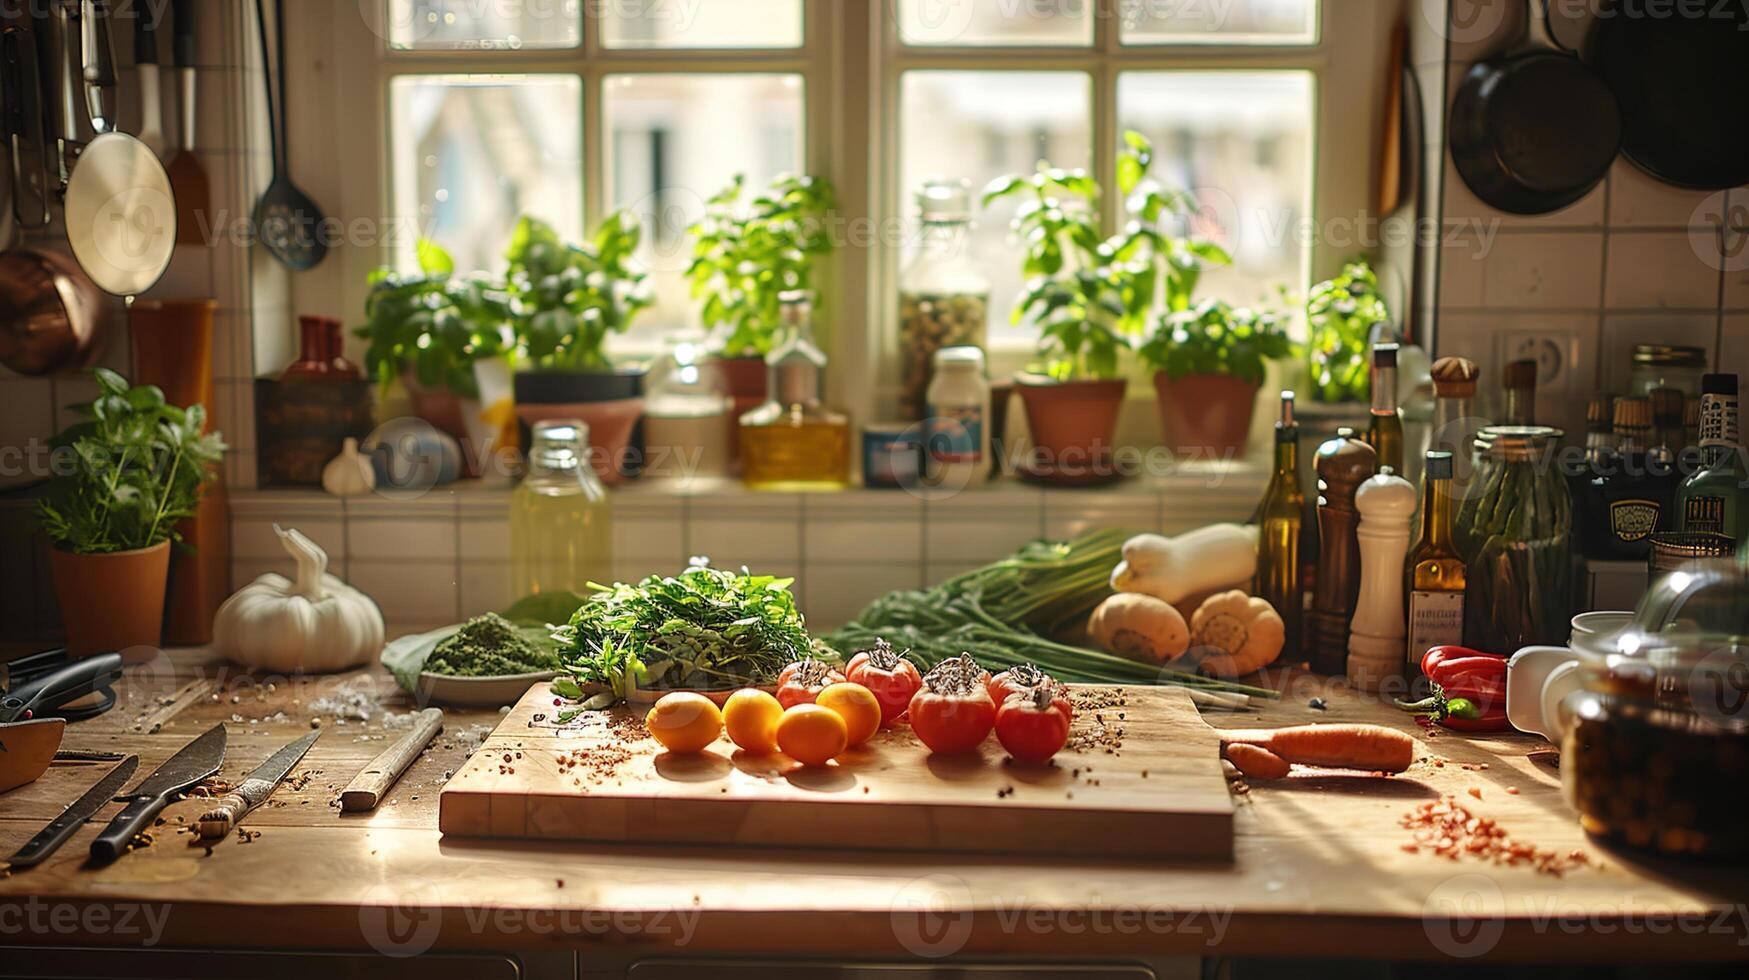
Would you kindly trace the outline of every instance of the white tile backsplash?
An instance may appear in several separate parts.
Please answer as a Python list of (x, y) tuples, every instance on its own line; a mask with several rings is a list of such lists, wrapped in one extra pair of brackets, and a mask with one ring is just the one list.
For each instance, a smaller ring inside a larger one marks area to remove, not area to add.
[(1670, 229), (1686, 228), (1695, 220), (1708, 220), (1708, 213), (1718, 213), (1718, 207), (1706, 208), (1709, 199), (1717, 196), (1711, 192), (1674, 187), (1650, 176), (1623, 157), (1616, 162), (1609, 179), (1610, 227), (1617, 229), (1655, 227)]
[(408, 630), (440, 626), (459, 621), (460, 602), (456, 566), (453, 562), (393, 561), (366, 560), (349, 562), (347, 579), (350, 584), (375, 600), (392, 629)]
[(894, 591), (923, 588), (923, 568), (917, 562), (891, 563), (869, 561), (849, 564), (810, 564), (807, 579), (807, 596), (803, 609), (810, 631), (819, 632), (835, 629), (850, 621), (875, 598)]
[(1716, 235), (1709, 230), (1693, 236), (1685, 232), (1669, 233), (1616, 233), (1609, 236), (1606, 302), (1611, 310), (1671, 309), (1675, 310), (1716, 309), (1719, 301), (1720, 277)]
[(393, 518), (376, 516), (369, 520), (348, 520), (347, 525), (347, 540), (348, 552), (355, 562), (373, 560), (379, 555), (423, 565), (432, 562), (454, 563), (458, 556), (458, 526), (454, 520)]
[(1597, 307), (1601, 296), (1603, 247), (1601, 235), (1584, 233), (1532, 233), (1502, 230), (1485, 258), (1484, 306), (1491, 308), (1584, 309)]
[(1631, 315), (1611, 314), (1605, 317), (1602, 350), (1602, 390), (1615, 393), (1624, 393), (1628, 389), (1632, 371), (1631, 356), (1635, 344), (1646, 343), (1701, 347), (1712, 353), (1716, 348), (1719, 322), (1717, 314), (1703, 314)]

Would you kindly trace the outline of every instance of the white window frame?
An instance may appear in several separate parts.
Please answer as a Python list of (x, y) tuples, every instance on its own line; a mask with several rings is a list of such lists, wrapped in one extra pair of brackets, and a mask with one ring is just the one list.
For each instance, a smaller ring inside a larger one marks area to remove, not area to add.
[[(1303, 70), (1313, 74), (1314, 137), (1311, 215), (1314, 222), (1371, 214), (1381, 135), (1381, 90), (1392, 27), (1405, 8), (1394, 0), (1320, 0), (1315, 41), (1277, 45), (1251, 37), (1232, 43), (1122, 44), (1117, 13), (1122, 0), (1094, 0), (1094, 39), (1091, 47), (906, 46), (899, 39), (895, 0), (804, 0), (803, 47), (778, 49), (616, 49), (603, 46), (599, 24), (585, 22), (579, 47), (535, 49), (394, 50), (366, 30), (335, 30), (331, 36), (341, 92), (375, 93), (335, 114), (344, 158), (341, 213), (390, 216), (389, 80), (398, 75), (563, 73), (579, 76), (583, 85), (583, 207), (590, 222), (605, 214), (608, 161), (601, 128), (604, 81), (608, 75), (749, 72), (797, 73), (804, 79), (805, 167), (838, 186), (841, 227), (891, 228), (908, 218), (908, 194), (899, 185), (899, 81), (905, 70), (1075, 70), (1092, 77), (1092, 161), (1102, 182), (1113, 172), (1120, 133), (1116, 100), (1117, 78), (1123, 70)], [(831, 398), (862, 420), (876, 420), (896, 404), (899, 247), (840, 247), (821, 275), (827, 319), (820, 336), (834, 358), (828, 382)], [(367, 273), (393, 256), (387, 243), (343, 251), (343, 300), (348, 311), (362, 310)], [(1318, 236), (1310, 243), (1307, 282), (1333, 275), (1358, 248)], [(998, 342), (991, 358), (993, 374), (1022, 368), (1028, 352)], [(335, 18), (357, 17), (357, 0), (334, 0)], [(1106, 221), (1115, 227), (1120, 201), (1108, 194)]]

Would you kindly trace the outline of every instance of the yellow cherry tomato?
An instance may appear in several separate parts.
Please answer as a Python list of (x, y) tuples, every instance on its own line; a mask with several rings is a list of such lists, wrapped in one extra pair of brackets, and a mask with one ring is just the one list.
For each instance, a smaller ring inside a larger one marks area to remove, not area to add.
[(804, 765), (823, 765), (847, 748), (847, 730), (844, 720), (837, 712), (817, 704), (797, 704), (785, 711), (779, 722), (776, 734), (778, 745), (784, 753)]
[(784, 709), (773, 695), (757, 689), (748, 688), (737, 691), (728, 698), (723, 708), (723, 720), (727, 735), (736, 746), (752, 754), (768, 754), (778, 751), (777, 728)]
[(820, 692), (815, 702), (838, 713), (846, 723), (848, 746), (855, 746), (867, 741), (880, 727), (882, 715), (880, 702), (868, 688), (860, 684), (847, 682), (829, 685)]
[(722, 731), (723, 721), (721, 712), (710, 699), (700, 694), (688, 692), (676, 692), (664, 696), (651, 708), (646, 717), (646, 725), (652, 736), (670, 752), (682, 754), (700, 752), (713, 742)]

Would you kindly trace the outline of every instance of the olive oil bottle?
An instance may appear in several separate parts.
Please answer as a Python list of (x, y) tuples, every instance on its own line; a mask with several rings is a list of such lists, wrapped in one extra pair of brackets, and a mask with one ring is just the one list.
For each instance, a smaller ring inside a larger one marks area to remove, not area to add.
[(1393, 473), (1400, 474), (1404, 472), (1404, 434), (1402, 416), (1398, 403), (1397, 376), (1399, 344), (1383, 343), (1373, 347), (1372, 402), (1369, 425), (1365, 440), (1377, 453), (1379, 468), (1390, 467)]
[(1426, 454), (1420, 539), (1408, 557), (1408, 636), (1406, 676), (1412, 680), (1419, 676), (1420, 662), (1427, 650), (1438, 645), (1455, 645), (1463, 643), (1466, 563), (1457, 550), (1452, 525), (1453, 512), (1452, 491), (1454, 455), (1446, 451), (1431, 451)]
[(807, 293), (793, 290), (780, 296), (780, 314), (788, 336), (767, 358), (769, 401), (741, 417), (739, 435), (744, 485), (755, 490), (794, 492), (843, 490), (850, 482), (850, 418), (822, 404), (821, 393), (827, 358), (813, 340), (811, 301)]
[(1269, 602), (1284, 620), (1291, 659), (1297, 659), (1302, 639), (1301, 629), (1304, 591), (1302, 580), (1302, 546), (1305, 498), (1299, 482), (1297, 456), (1299, 428), (1294, 419), (1295, 392), (1281, 392), (1281, 415), (1275, 427), (1274, 471), (1258, 512), (1260, 532), (1257, 567), (1253, 593)]
[(1749, 512), (1749, 471), (1738, 445), (1738, 377), (1733, 374), (1708, 374), (1703, 379), (1700, 425), (1700, 447), (1704, 455), (1704, 467), (1688, 478), (1679, 491), (1677, 514), (1682, 531), (1725, 534), (1738, 541), (1740, 551)]
[(612, 582), (611, 501), (588, 459), (587, 426), (580, 421), (544, 421), (533, 426), (527, 474), (511, 496), (510, 518), (512, 594), (519, 597), (540, 593), (565, 592), (587, 595), (590, 582)]

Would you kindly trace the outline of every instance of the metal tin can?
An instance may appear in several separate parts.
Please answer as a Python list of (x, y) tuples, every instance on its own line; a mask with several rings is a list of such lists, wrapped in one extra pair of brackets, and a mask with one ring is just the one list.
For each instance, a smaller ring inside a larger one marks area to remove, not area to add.
[(862, 435), (862, 461), (865, 487), (875, 489), (899, 489), (918, 486), (923, 478), (924, 439), (922, 427), (915, 423), (896, 422), (892, 423), (872, 423), (864, 427)]

